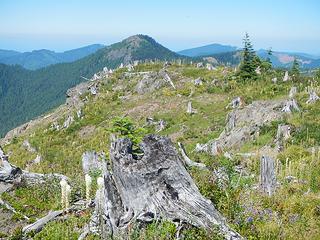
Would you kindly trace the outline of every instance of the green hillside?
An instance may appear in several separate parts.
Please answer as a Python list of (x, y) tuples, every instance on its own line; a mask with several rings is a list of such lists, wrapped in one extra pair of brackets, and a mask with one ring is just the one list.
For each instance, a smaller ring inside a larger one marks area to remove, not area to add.
[(0, 65), (0, 123), (0, 136), (4, 134), (12, 128), (46, 112), (59, 105), (65, 101), (65, 94), (66, 90), (79, 83), (86, 80), (81, 77), (92, 78), (93, 74), (101, 70), (105, 67), (113, 69), (118, 67), (122, 63), (127, 64), (135, 60), (156, 59), (162, 60), (178, 58), (179, 56), (159, 44), (150, 37), (142, 35), (136, 35), (117, 43), (99, 50), (95, 53), (90, 55), (75, 62), (59, 64), (33, 71), (26, 70), (18, 66), (12, 66)]
[[(206, 164), (209, 170), (202, 170), (192, 167), (188, 168), (201, 193), (213, 202), (216, 207), (226, 218), (229, 224), (244, 237), (250, 239), (319, 239), (320, 233), (319, 195), (320, 191), (320, 160), (318, 152), (320, 143), (319, 120), (320, 107), (319, 103), (307, 104), (308, 94), (305, 90), (312, 78), (302, 77), (293, 81), (272, 83), (274, 77), (281, 78), (285, 72), (278, 70), (270, 70), (264, 72), (255, 80), (241, 81), (232, 68), (220, 67), (216, 70), (210, 71), (190, 65), (180, 65), (174, 64), (166, 69), (174, 84), (176, 89), (168, 84), (153, 91), (138, 95), (135, 88), (147, 72), (157, 72), (163, 68), (163, 63), (158, 64), (140, 64), (129, 76), (126, 69), (119, 69), (110, 77), (100, 80), (98, 96), (87, 94), (83, 97), (88, 99), (83, 108), (83, 118), (77, 118), (75, 109), (71, 112), (75, 117), (75, 121), (66, 129), (52, 130), (52, 122), (41, 122), (26, 132), (15, 137), (4, 148), (5, 152), (10, 153), (10, 162), (24, 169), (29, 165), (29, 171), (44, 173), (56, 172), (69, 176), (73, 185), (72, 202), (85, 197), (81, 157), (84, 152), (89, 151), (104, 152), (109, 158), (110, 134), (117, 130), (115, 122), (123, 118), (123, 123), (141, 130), (132, 132), (131, 138), (138, 139), (148, 133), (156, 133), (155, 126), (146, 125), (146, 118), (150, 117), (157, 121), (161, 119), (166, 122), (165, 129), (157, 133), (169, 137), (177, 147), (177, 142), (183, 143), (189, 156), (192, 160)], [(252, 103), (261, 100), (283, 101), (287, 98), (292, 85), (297, 87), (296, 99), (301, 111), (286, 114), (284, 118), (267, 123), (260, 128), (259, 134), (239, 147), (230, 149), (231, 159), (223, 155), (214, 156), (194, 151), (197, 143), (203, 144), (218, 137), (225, 128), (227, 114), (233, 111), (228, 105), (234, 97), (240, 96), (244, 102), (243, 110)], [(10, 192), (3, 193), (1, 197), (17, 209), (19, 213), (29, 216), (32, 223), (37, 217), (44, 216), (49, 210), (60, 208), (60, 195), (59, 188), (52, 185), (37, 187), (25, 187), (21, 186)], [(91, 209), (80, 214), (70, 213), (64, 218), (51, 222), (39, 233), (34, 235), (34, 239), (77, 239), (83, 226), (90, 220)], [(260, 154), (264, 153), (276, 154), (280, 168), (276, 175), (278, 183), (275, 193), (270, 197), (259, 190), (259, 164)], [(168, 222), (155, 222), (143, 228), (132, 228), (128, 239), (175, 239), (176, 226)], [(281, 152), (274, 150), (278, 124), (289, 124), (292, 129), (291, 136), (285, 143)], [(182, 229), (183, 239), (219, 239), (214, 229), (210, 232), (192, 228)], [(19, 236), (19, 226), (17, 219), (23, 222), (19, 215), (7, 220), (11, 227), (16, 229), (12, 235)], [(222, 185), (213, 176), (213, 172), (219, 169), (224, 172), (226, 176)], [(27, 139), (36, 152), (29, 152), (22, 144)], [(30, 165), (30, 161), (38, 154), (43, 157), (40, 163)], [(196, 111), (193, 115), (186, 112), (189, 100)], [(62, 114), (58, 122), (61, 126), (68, 115)], [(314, 89), (319, 87), (320, 79), (316, 78), (313, 82)], [(202, 84), (194, 85), (194, 79), (202, 78)], [(17, 68), (22, 74), (30, 74), (22, 69)], [(85, 62), (96, 63), (92, 57)], [(92, 235), (86, 239), (100, 239)], [(106, 49), (98, 53), (103, 54), (110, 51)], [(124, 43), (115, 45), (121, 49)], [(99, 173), (93, 173), (94, 180)]]

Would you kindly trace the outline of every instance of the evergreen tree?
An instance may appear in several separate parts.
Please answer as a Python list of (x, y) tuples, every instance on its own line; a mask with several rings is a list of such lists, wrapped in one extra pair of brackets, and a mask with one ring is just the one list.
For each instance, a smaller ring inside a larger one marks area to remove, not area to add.
[(267, 53), (268, 55), (267, 60), (266, 58), (266, 62), (270, 63), (272, 65), (271, 57), (272, 55), (272, 48), (270, 48)]
[(315, 77), (320, 80), (320, 68), (318, 68), (316, 72)]
[(299, 77), (300, 73), (300, 68), (299, 63), (297, 59), (298, 58), (294, 58), (293, 65), (292, 63), (291, 73), (294, 79), (297, 79), (295, 78)]
[(256, 68), (258, 63), (255, 52), (254, 53), (253, 47), (250, 40), (248, 33), (246, 33), (244, 39), (243, 38), (243, 43), (244, 43), (242, 60), (240, 64), (239, 73), (240, 78), (244, 80), (251, 79), (256, 79), (257, 77), (257, 75), (255, 71)]

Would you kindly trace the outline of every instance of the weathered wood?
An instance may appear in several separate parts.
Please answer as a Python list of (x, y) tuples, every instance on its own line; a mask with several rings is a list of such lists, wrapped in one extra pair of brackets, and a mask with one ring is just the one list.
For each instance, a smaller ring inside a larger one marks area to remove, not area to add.
[(20, 168), (15, 166), (9, 163), (8, 156), (4, 154), (3, 150), (0, 147), (0, 182), (11, 183), (17, 183), (22, 182), (28, 185), (41, 184), (47, 181), (47, 180), (58, 179), (68, 179), (67, 177), (61, 174), (54, 173), (50, 174), (43, 174), (30, 172), (25, 170), (21, 170)]
[(279, 124), (281, 125), (278, 125), (277, 133), (275, 141), (278, 151), (282, 151), (284, 146), (285, 141), (289, 139), (291, 135), (291, 129), (290, 125), (285, 125)]
[(183, 158), (184, 161), (187, 166), (193, 167), (197, 167), (201, 169), (208, 169), (205, 164), (201, 163), (198, 163), (193, 161), (187, 156), (184, 146), (183, 147), (182, 143), (178, 142), (179, 149)]
[(82, 166), (84, 174), (88, 174), (91, 172), (98, 171), (102, 171), (105, 167), (106, 162), (105, 164), (103, 153), (97, 153), (93, 151), (88, 151), (82, 154)]
[(243, 107), (244, 105), (244, 100), (240, 97), (236, 97), (227, 105), (226, 109), (230, 107), (234, 109)]
[(104, 200), (104, 205), (95, 211), (90, 224), (90, 229), (99, 229), (102, 238), (106, 238), (110, 235), (116, 235), (129, 226), (133, 222), (150, 222), (163, 219), (209, 229), (215, 224), (224, 235), (226, 239), (241, 239), (241, 236), (230, 228), (220, 213), (216, 210), (211, 201), (203, 197), (185, 168), (182, 161), (172, 143), (168, 138), (152, 135), (148, 135), (143, 140), (140, 146), (143, 155), (137, 155), (132, 152), (132, 142), (128, 139), (121, 139), (117, 140), (111, 144), (110, 155), (112, 169), (104, 171), (104, 185), (103, 198), (98, 192), (96, 199)]
[(291, 87), (289, 94), (289, 99), (293, 99), (296, 95), (297, 93), (297, 87)]
[(55, 173), (45, 174), (36, 173), (30, 172), (23, 170), (22, 173), (21, 178), (21, 182), (22, 182), (28, 185), (33, 185), (40, 184), (44, 183), (49, 180), (53, 180), (55, 179), (59, 180), (63, 179), (68, 180), (68, 179), (69, 178), (64, 175)]
[(25, 226), (22, 230), (23, 233), (26, 234), (30, 232), (39, 233), (46, 224), (54, 219), (63, 213), (63, 210), (57, 210), (59, 211), (54, 211), (50, 212), (44, 217), (29, 225)]
[(197, 113), (197, 110), (192, 108), (192, 103), (190, 100), (187, 105), (187, 113), (189, 114), (193, 114)]
[(0, 181), (8, 183), (12, 183), (15, 179), (21, 176), (22, 172), (22, 170), (21, 169), (10, 164), (8, 160), (8, 156), (7, 155), (6, 156), (4, 152), (0, 147)]
[(283, 78), (283, 81), (286, 82), (291, 79), (290, 78), (288, 71), (286, 71)]
[[(14, 213), (14, 214), (18, 214), (18, 213), (11, 205), (4, 201), (0, 198), (0, 207), (1, 205), (3, 206), (8, 210)], [(19, 213), (24, 219), (28, 220), (30, 219), (26, 216), (20, 213)]]
[(262, 156), (260, 160), (260, 184), (262, 191), (269, 195), (270, 196), (273, 194), (276, 186), (276, 182), (275, 165), (274, 161), (271, 157), (267, 156)]
[(226, 126), (224, 130), (217, 139), (211, 139), (208, 143), (204, 144), (197, 144), (196, 151), (202, 151), (207, 152), (212, 155), (218, 155), (222, 153), (231, 149), (235, 149), (241, 147), (246, 141), (254, 140), (259, 132), (260, 128), (265, 125), (269, 124), (273, 121), (281, 119), (286, 114), (282, 110), (287, 101), (277, 100), (269, 101), (256, 101), (251, 104), (246, 106), (242, 108), (237, 108), (228, 114), (226, 118)]
[(318, 101), (319, 99), (320, 101), (320, 98), (314, 90), (310, 90), (309, 93), (309, 99), (305, 102), (308, 104), (312, 104)]
[(294, 111), (295, 111), (299, 112), (300, 110), (300, 109), (295, 99), (292, 99), (288, 100), (285, 104), (282, 109), (283, 112), (290, 113)]

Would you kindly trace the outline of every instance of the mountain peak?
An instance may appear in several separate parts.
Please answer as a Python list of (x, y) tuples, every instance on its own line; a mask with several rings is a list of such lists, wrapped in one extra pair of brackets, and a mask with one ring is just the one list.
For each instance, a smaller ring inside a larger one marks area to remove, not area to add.
[(136, 35), (131, 36), (123, 40), (124, 43), (133, 45), (138, 46), (143, 42), (156, 43), (156, 41), (151, 37), (147, 35), (140, 34), (136, 34)]

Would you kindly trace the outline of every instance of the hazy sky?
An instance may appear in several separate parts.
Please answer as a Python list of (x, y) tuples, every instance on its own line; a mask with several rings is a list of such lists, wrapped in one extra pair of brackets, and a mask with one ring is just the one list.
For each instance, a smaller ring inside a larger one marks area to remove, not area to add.
[(173, 50), (178, 50), (213, 43), (220, 43), (241, 46), (244, 33), (248, 32), (256, 49), (271, 47), (275, 50), (296, 51), (320, 54), (320, 0), (233, 0), (199, 0), (195, 1), (181, 0), (161, 0), (157, 1), (149, 0), (13, 0), (0, 0), (0, 49), (12, 49), (22, 51), (26, 51), (43, 48), (61, 51), (95, 43), (110, 44), (134, 34), (140, 33), (149, 35), (165, 46)]

